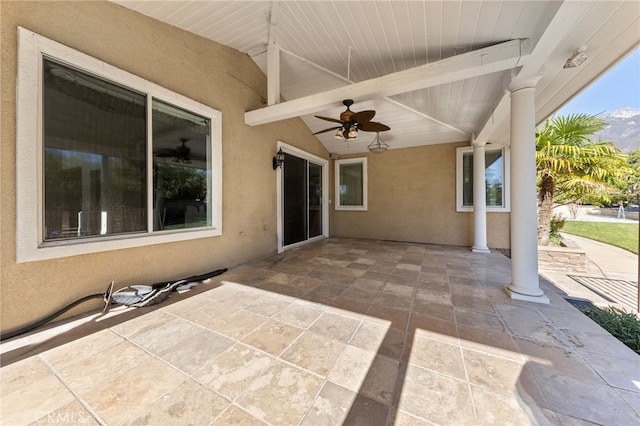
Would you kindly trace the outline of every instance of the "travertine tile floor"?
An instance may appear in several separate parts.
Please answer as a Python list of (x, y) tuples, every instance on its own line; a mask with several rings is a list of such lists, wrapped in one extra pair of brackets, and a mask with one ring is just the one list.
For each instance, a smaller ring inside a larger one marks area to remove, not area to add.
[(209, 282), (197, 286), (190, 295), (174, 295), (160, 306), (103, 317), (97, 316), (75, 330), (40, 343), (32, 336), (4, 343), (1, 376), (1, 425), (47, 424), (170, 425), (317, 425), (546, 424), (579, 425), (592, 424), (625, 425), (640, 424), (640, 358), (563, 300), (561, 292), (549, 283), (541, 283), (552, 304), (544, 305), (511, 301), (502, 290), (509, 281), (509, 259), (499, 253), (475, 254), (464, 248), (332, 238), (235, 268)]

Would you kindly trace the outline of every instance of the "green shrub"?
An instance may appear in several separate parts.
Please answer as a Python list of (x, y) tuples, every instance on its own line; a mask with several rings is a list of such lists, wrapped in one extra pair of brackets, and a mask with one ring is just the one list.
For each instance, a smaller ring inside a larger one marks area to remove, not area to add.
[(565, 224), (565, 219), (560, 215), (557, 214), (552, 217), (550, 224), (550, 233), (549, 237), (550, 241), (550, 245), (555, 246), (562, 246), (562, 237), (559, 232)]
[(562, 246), (563, 241), (562, 237), (558, 234), (550, 234), (549, 238), (550, 240), (550, 245), (559, 247)]
[(562, 229), (565, 223), (565, 218), (560, 215), (557, 214), (552, 217), (550, 225), (550, 231), (552, 235), (558, 235), (560, 230)]
[(619, 340), (640, 355), (640, 320), (636, 314), (617, 309), (611, 306), (602, 308), (589, 304), (579, 308), (580, 310)]

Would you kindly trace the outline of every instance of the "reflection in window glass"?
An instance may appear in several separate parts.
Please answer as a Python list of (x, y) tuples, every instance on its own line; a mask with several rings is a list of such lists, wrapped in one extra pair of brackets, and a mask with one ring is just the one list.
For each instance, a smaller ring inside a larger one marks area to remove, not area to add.
[[(500, 207), (504, 206), (503, 196), (504, 174), (504, 166), (502, 149), (496, 150), (485, 150), (485, 170), (486, 192), (486, 205), (492, 207)], [(473, 206), (473, 152), (463, 152), (462, 163), (463, 173), (462, 177), (463, 181), (463, 206)]]
[[(212, 226), (211, 197), (212, 164), (210, 119), (152, 98), (152, 119), (153, 187), (147, 187), (147, 99), (144, 95), (45, 58), (43, 62), (44, 160), (44, 241), (120, 234), (148, 232), (148, 215), (153, 214), (153, 231), (208, 227)], [(151, 212), (147, 202), (151, 189), (153, 207)]]
[(462, 159), (463, 163), (462, 165), (463, 169), (463, 206), (473, 206), (473, 152), (465, 152)]
[(166, 103), (153, 99), (153, 125), (153, 215), (154, 231), (202, 227), (211, 226), (212, 221), (210, 202), (211, 161), (210, 142), (210, 120)]
[(358, 163), (340, 164), (340, 180), (339, 185), (340, 191), (340, 206), (363, 206), (363, 164), (359, 161)]
[(502, 150), (491, 150), (485, 152), (485, 169), (486, 191), (486, 206), (503, 206), (503, 192), (504, 172)]
[(61, 239), (146, 231), (146, 178), (145, 171), (146, 153), (145, 96), (44, 58), (43, 66), (44, 203), (43, 233), (45, 241)]

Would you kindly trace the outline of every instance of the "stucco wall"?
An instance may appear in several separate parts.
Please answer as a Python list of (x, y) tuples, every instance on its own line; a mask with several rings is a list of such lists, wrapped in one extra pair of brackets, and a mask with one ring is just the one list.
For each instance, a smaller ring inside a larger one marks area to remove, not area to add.
[[(327, 159), (328, 153), (299, 118), (268, 125), (249, 127), (244, 124), (244, 112), (262, 107), (266, 92), (266, 78), (248, 56), (210, 41), (138, 14), (114, 4), (98, 2), (0, 2), (1, 30), (1, 79), (0, 216), (1, 253), (0, 268), (0, 328), (8, 330), (37, 319), (82, 296), (103, 291), (111, 280), (115, 280), (117, 288), (132, 284), (144, 284), (183, 277), (241, 263), (272, 253), (276, 250), (276, 176), (270, 164), (278, 139)], [(15, 107), (17, 26), (23, 27), (209, 106), (222, 112), (223, 168), (223, 236), (50, 260), (17, 264), (15, 260), (16, 228)], [(80, 311), (99, 306), (97, 302), (81, 306)]]
[[(467, 143), (459, 143), (390, 150), (381, 154), (352, 155), (341, 158), (368, 157), (368, 212), (348, 211), (332, 211), (332, 236), (366, 238), (466, 246), (473, 246), (473, 213), (456, 213), (456, 148)], [(487, 217), (488, 246), (495, 248), (509, 248), (509, 213), (489, 213)]]

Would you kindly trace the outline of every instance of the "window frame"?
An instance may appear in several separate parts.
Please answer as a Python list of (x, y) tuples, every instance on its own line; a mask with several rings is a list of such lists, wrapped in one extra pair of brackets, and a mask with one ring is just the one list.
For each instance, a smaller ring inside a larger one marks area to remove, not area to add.
[[(357, 158), (343, 159), (335, 160), (335, 210), (354, 211), (368, 211), (368, 187), (367, 164), (367, 157), (359, 157)], [(362, 163), (362, 185), (363, 197), (361, 205), (342, 205), (340, 201), (340, 166), (344, 164), (357, 164)]]
[[(69, 47), (18, 26), (18, 66), (16, 82), (16, 263), (49, 259), (157, 244), (211, 237), (222, 236), (222, 163), (221, 112)], [(147, 95), (147, 207), (148, 214), (152, 215), (151, 195), (153, 157), (151, 139), (152, 135), (151, 104), (154, 98), (206, 117), (210, 119), (211, 167), (211, 197), (212, 225), (208, 227), (154, 232), (152, 227), (140, 233), (115, 235), (44, 242), (43, 227), (44, 208), (43, 185), (44, 174), (43, 161), (43, 57), (49, 58), (95, 76)]]
[[(501, 150), (503, 162), (503, 202), (501, 206), (494, 206), (486, 205), (486, 213), (503, 212), (510, 212), (510, 151), (508, 146), (490, 145), (485, 147), (485, 156), (487, 151), (494, 151)], [(474, 206), (464, 206), (464, 178), (463, 157), (465, 153), (473, 152), (473, 146), (465, 146), (456, 148), (456, 212), (474, 212)]]

